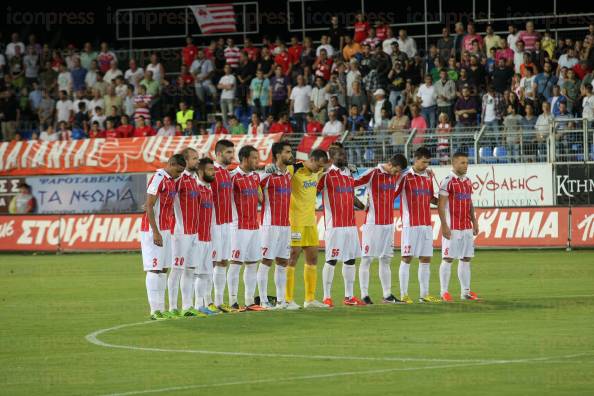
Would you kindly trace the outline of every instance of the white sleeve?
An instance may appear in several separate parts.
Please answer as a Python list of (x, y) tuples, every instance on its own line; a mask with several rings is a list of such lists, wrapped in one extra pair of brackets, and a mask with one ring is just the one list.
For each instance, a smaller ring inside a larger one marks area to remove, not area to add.
[(160, 172), (156, 172), (152, 178), (147, 188), (147, 194), (153, 195), (157, 195), (159, 191), (162, 182), (164, 178), (164, 175)]
[(439, 195), (442, 196), (449, 196), (449, 190), (448, 192), (449, 187), (449, 183), (452, 177), (448, 176), (445, 178), (444, 178), (440, 184), (439, 189)]

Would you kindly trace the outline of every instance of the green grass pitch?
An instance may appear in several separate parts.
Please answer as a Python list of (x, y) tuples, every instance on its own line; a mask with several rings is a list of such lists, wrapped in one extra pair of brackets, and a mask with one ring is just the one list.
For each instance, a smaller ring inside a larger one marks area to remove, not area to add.
[[(183, 319), (146, 323), (148, 308), (139, 254), (7, 255), (0, 255), (0, 395), (101, 395), (114, 394), (237, 395), (469, 395), (594, 395), (594, 251), (479, 251), (473, 264), (472, 286), (484, 299), (482, 303), (460, 302), (437, 305), (338, 307), (330, 311), (260, 312), (220, 315), (202, 319)], [(370, 294), (379, 303), (380, 291), (376, 261), (372, 266)], [(342, 300), (342, 278), (337, 268), (333, 290), (335, 302)], [(438, 256), (436, 252), (432, 272), (431, 293), (438, 294)], [(297, 268), (297, 302), (303, 303), (302, 265)], [(411, 269), (411, 297), (419, 297), (415, 263)], [(459, 288), (454, 263), (450, 290), (457, 299)], [(93, 345), (86, 336), (99, 330), (136, 323), (98, 334)], [(398, 290), (396, 257), (393, 269), (393, 290)], [(321, 297), (321, 267), (319, 268), (317, 297)]]

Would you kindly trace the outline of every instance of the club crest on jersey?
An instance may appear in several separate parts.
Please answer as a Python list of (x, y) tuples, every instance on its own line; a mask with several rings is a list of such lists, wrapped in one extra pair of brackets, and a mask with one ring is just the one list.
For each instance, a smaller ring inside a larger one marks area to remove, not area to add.
[(380, 185), (379, 183), (379, 188), (381, 191), (392, 190), (396, 189), (396, 184), (392, 183), (381, 183)]
[(341, 193), (352, 193), (354, 190), (355, 189), (351, 186), (337, 186), (335, 189), (336, 192)]
[(431, 190), (430, 189), (426, 189), (419, 188), (415, 189), (412, 189), (413, 195), (416, 196), (432, 196)]
[(195, 199), (199, 196), (199, 192), (197, 191), (190, 190), (188, 194), (191, 199)]
[(258, 189), (254, 188), (248, 188), (241, 190), (241, 194), (245, 196), (257, 196), (258, 192)]
[(225, 189), (230, 189), (232, 187), (232, 183), (229, 181), (223, 181), (219, 183), (220, 188)]
[(287, 187), (276, 187), (275, 190), (276, 193), (283, 194), (289, 194), (291, 193), (291, 189)]
[(471, 194), (469, 193), (464, 193), (458, 192), (456, 193), (455, 194), (455, 199), (460, 200), (470, 200), (471, 198)]
[(317, 182), (315, 181), (304, 181), (303, 184), (303, 188), (313, 188), (317, 187)]
[(204, 201), (206, 202), (202, 202), (200, 206), (203, 208), (208, 209), (212, 209), (214, 205), (213, 206), (213, 202), (209, 201)]

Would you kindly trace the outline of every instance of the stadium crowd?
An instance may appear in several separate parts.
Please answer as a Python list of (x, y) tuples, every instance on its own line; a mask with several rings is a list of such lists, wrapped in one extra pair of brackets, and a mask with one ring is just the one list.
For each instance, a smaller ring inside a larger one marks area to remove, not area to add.
[(179, 70), (167, 70), (155, 52), (146, 64), (131, 58), (124, 64), (105, 41), (96, 49), (89, 41), (80, 48), (70, 44), (66, 49), (52, 48), (31, 35), (25, 44), (15, 32), (9, 43), (0, 43), (0, 114), (3, 141), (36, 139), (50, 141), (104, 137), (110, 138), (212, 134), (258, 134), (284, 132), (335, 135), (348, 131), (350, 137), (382, 132), (391, 134), (395, 145), (403, 144), (413, 127), (420, 137), (428, 127), (443, 132), (481, 125), (514, 129), (547, 131), (553, 120), (581, 117), (594, 121), (594, 96), (592, 92), (594, 73), (594, 24), (590, 24), (581, 40), (565, 39), (556, 41), (550, 31), (537, 31), (530, 20), (520, 31), (511, 23), (506, 37), (497, 35), (490, 24), (480, 34), (473, 22), (443, 28), (443, 36), (424, 49), (403, 29), (395, 31), (384, 21), (369, 22), (360, 13), (352, 30), (340, 25), (337, 16), (317, 43), (307, 36), (301, 43), (295, 35), (287, 45), (280, 37), (273, 41), (264, 36), (256, 46), (248, 37), (240, 48), (232, 38), (218, 38), (205, 45), (195, 45), (190, 37), (179, 55)]

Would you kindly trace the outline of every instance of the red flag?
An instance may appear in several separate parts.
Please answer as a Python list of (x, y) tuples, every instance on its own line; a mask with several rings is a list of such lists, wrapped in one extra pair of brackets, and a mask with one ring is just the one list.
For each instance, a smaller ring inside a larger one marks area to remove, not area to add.
[(319, 149), (328, 150), (331, 144), (335, 142), (340, 136), (329, 136), (309, 135), (305, 134), (297, 148), (296, 159), (301, 160), (307, 160), (312, 150)]
[(203, 34), (223, 33), (228, 32), (236, 32), (236, 23), (234, 10), (232, 4), (206, 4), (208, 5), (190, 6), (192, 11)]

